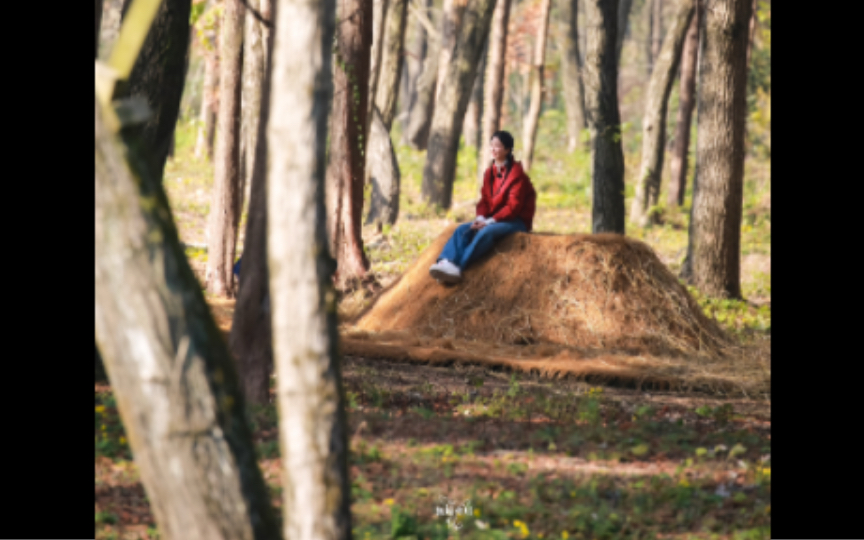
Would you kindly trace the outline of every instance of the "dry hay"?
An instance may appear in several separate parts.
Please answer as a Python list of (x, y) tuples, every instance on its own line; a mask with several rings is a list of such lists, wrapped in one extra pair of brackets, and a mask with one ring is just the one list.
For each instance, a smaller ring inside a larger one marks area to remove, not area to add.
[(452, 287), (441, 285), (427, 273), (456, 226), (447, 228), (403, 275), (383, 291), (343, 332), (342, 349), (347, 354), (428, 363), (466, 362), (505, 367), (553, 376), (571, 375), (594, 381), (675, 389), (696, 389), (728, 393), (767, 393), (770, 375), (766, 352), (741, 347), (712, 320), (706, 317), (688, 291), (643, 242), (614, 234), (583, 235), (516, 234), (501, 241), (492, 252), (463, 273), (463, 283)]

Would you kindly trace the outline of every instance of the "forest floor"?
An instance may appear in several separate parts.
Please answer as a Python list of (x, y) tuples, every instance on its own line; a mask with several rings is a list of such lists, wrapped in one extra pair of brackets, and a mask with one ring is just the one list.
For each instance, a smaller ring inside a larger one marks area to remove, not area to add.
[[(470, 366), (436, 368), (346, 356), (343, 364), (351, 444), (352, 509), (354, 537), (368, 539), (413, 536), (420, 538), (768, 538), (770, 534), (770, 395), (757, 399), (730, 399), (715, 395), (649, 392), (609, 387), (595, 387), (573, 380), (551, 380)], [(423, 153), (397, 147), (402, 179), (399, 221), (379, 234), (369, 226), (363, 231), (375, 278), (384, 286), (402, 273), (449, 223), (473, 219), (473, 201), (477, 196), (476, 157), (464, 148), (460, 153), (453, 208), (445, 212), (426, 208), (419, 197)], [(746, 162), (741, 275), (744, 300), (709, 299), (690, 287), (706, 314), (745, 344), (770, 345), (771, 328), (770, 247), (770, 183), (768, 162), (748, 158)], [(96, 484), (96, 539), (159, 538), (126, 440), (109, 385), (95, 385)], [(530, 174), (539, 194), (534, 230), (566, 234), (590, 231), (590, 178), (586, 151), (565, 155), (561, 146), (566, 137), (560, 118), (551, 110), (540, 124), (535, 165)], [(194, 125), (178, 126), (177, 155), (167, 163), (165, 184), (181, 237), (193, 268), (201, 279), (207, 250), (191, 246), (204, 244), (213, 166), (191, 156)], [(674, 273), (678, 271), (686, 250), (689, 206), (664, 207), (667, 173), (661, 195), (661, 224), (644, 230), (627, 223), (627, 234), (645, 241)], [(250, 411), (261, 468), (279, 507), (281, 478), (275, 407), (271, 405)], [(435, 515), (442, 497), (471, 504), (469, 515), (460, 518), (461, 529), (448, 528), (444, 517)], [(638, 162), (638, 140), (625, 138), (626, 193), (628, 209)], [(360, 294), (343, 298), (340, 314), (355, 313), (368, 299)]]

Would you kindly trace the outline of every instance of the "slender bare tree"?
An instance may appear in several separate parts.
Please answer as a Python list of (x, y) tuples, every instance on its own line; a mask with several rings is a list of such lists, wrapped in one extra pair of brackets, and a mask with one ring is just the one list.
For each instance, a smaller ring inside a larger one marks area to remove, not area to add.
[(472, 88), (471, 95), (462, 128), (465, 146), (473, 148), (476, 152), (480, 145), (482, 113), (483, 105), (483, 92), (486, 60), (488, 56), (488, 40), (484, 46), (484, 51), (481, 55), (480, 62)]
[(701, 22), (702, 34), (699, 69), (697, 150), (687, 256), (682, 267), (682, 277), (692, 283), (708, 296), (741, 298), (740, 277), (740, 234), (742, 214), (746, 111), (746, 55), (748, 40), (748, 27), (752, 6), (751, 0), (718, 0), (705, 9)]
[(97, 100), (95, 114), (95, 326), (96, 344), (103, 356), (121, 416), (161, 537), (167, 540), (266, 540), (280, 538), (268, 493), (256, 461), (251, 431), (245, 420), (244, 399), (237, 380), (235, 367), (181, 246), (161, 180), (150, 172), (149, 161), (137, 136), (125, 135), (127, 149), (103, 125), (104, 112)]
[(330, 118), (330, 131), (329, 157), (326, 179), (327, 228), (330, 248), (337, 261), (336, 279), (340, 286), (355, 278), (362, 278), (368, 270), (369, 262), (364, 252), (361, 233), (365, 160), (365, 149), (367, 145), (367, 128), (368, 78), (372, 38), (372, 4), (367, 0), (339, 0), (336, 17), (341, 22), (336, 26), (333, 108)]
[(372, 0), (373, 36), (370, 55), (370, 67), (368, 89), (369, 102), (368, 104), (367, 117), (371, 114), (371, 110), (374, 105), (377, 89), (378, 80), (380, 71), (385, 39), (384, 35), (385, 29), (385, 21), (390, 0)]
[(698, 53), (700, 19), (701, 7), (697, 0), (693, 19), (689, 27), (682, 53), (679, 93), (679, 107), (676, 120), (676, 131), (674, 137), (674, 144), (670, 161), (670, 171), (671, 175), (668, 193), (668, 206), (683, 205), (686, 188), (686, 181), (688, 169), (688, 159), (692, 114), (695, 101), (695, 88)]
[(666, 119), (669, 97), (678, 67), (686, 35), (695, 10), (696, 0), (678, 0), (676, 13), (658, 56), (649, 82), (642, 125), (642, 154), (635, 194), (631, 208), (631, 220), (642, 228), (656, 221), (656, 213), (649, 212), (650, 207), (655, 207), (658, 203), (666, 143)]
[[(500, 129), (504, 89), (508, 28), (512, 0), (497, 0), (494, 10), (490, 32), (486, 73), (486, 81), (484, 91), (484, 100), (481, 144), (488, 144), (494, 132)], [(478, 183), (482, 185), (483, 174), (488, 166), (488, 161), (484, 159), (478, 159)]]
[(427, 48), (420, 72), (417, 77), (415, 93), (410, 109), (405, 139), (414, 149), (425, 150), (427, 146), (429, 133), (433, 114), (438, 75), (438, 62), (440, 47), (440, 32), (433, 33), (434, 26), (427, 16), (432, 6), (431, 0), (426, 0), (426, 11), (412, 7), (412, 12), (416, 20), (423, 25), (427, 43)]
[(389, 132), (396, 113), (396, 103), (398, 95), (398, 86), (400, 81), (403, 64), (405, 32), (407, 19), (408, 0), (390, 0), (384, 19), (383, 25), (382, 49), (378, 83), (375, 93), (375, 104), (380, 112), (384, 125)]
[(214, 0), (208, 0), (206, 10), (196, 23), (200, 28), (198, 42), (201, 46), (205, 64), (202, 91), (202, 98), (197, 135), (194, 153), (196, 158), (200, 159), (205, 156), (212, 162), (216, 128), (216, 118), (218, 110), (219, 80), (219, 54), (218, 37), (221, 19), (213, 3)]
[(535, 139), (540, 115), (545, 75), (544, 65), (545, 61), (547, 36), (549, 24), (549, 16), (551, 5), (551, 0), (541, 0), (539, 14), (534, 43), (534, 54), (531, 68), (530, 103), (523, 127), (523, 145), (522, 158), (523, 166), (526, 171), (530, 170), (533, 159)]
[(487, 38), (495, 2), (491, 0), (468, 0), (457, 37), (455, 53), (447, 64), (445, 83), (440, 88), (432, 124), (421, 189), (422, 196), (428, 204), (448, 209), (452, 201), (452, 190), (456, 167), (456, 160), (462, 122), (467, 106), (484, 42)]
[[(295, 540), (342, 540), (351, 538), (350, 487), (348, 469), (348, 446), (336, 322), (336, 295), (331, 282), (334, 264), (329, 254), (324, 202), (328, 104), (332, 95), (331, 64), (334, 29), (333, 12), (360, 13), (360, 26), (350, 32), (365, 51), (367, 69), (372, 18), (368, 9), (348, 0), (336, 11), (333, 0), (278, 0), (273, 59), (271, 111), (268, 132), (270, 155), (267, 178), (268, 212), (268, 253), (273, 312), (273, 330), (283, 470), (283, 537)], [(339, 52), (344, 63), (352, 60), (341, 39)], [(365, 96), (361, 96), (354, 111), (366, 112)], [(365, 79), (366, 70), (356, 72)], [(342, 27), (349, 25), (340, 17)]]
[(625, 234), (624, 188), (624, 160), (621, 140), (620, 117), (617, 95), (617, 64), (615, 50), (617, 27), (617, 0), (585, 0), (585, 5), (587, 44), (583, 79), (586, 91), (586, 112), (591, 132), (592, 190), (592, 233), (613, 232)]
[(559, 42), (561, 46), (562, 79), (567, 117), (568, 141), (568, 152), (572, 152), (581, 145), (581, 132), (587, 128), (585, 111), (584, 88), (582, 77), (582, 62), (579, 51), (578, 23), (578, 0), (562, 0), (559, 5), (559, 32), (563, 38)]

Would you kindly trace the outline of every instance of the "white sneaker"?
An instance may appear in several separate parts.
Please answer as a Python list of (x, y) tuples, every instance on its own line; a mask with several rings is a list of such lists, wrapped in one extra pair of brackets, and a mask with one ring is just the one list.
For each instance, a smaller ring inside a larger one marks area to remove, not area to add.
[(457, 283), (462, 280), (461, 269), (453, 263), (446, 259), (443, 259), (430, 267), (430, 275), (434, 278), (445, 283)]

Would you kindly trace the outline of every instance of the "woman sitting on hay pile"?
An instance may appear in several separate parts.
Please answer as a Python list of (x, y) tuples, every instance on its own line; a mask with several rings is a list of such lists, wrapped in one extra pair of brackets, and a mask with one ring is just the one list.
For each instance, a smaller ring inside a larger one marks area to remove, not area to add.
[(499, 239), (517, 232), (531, 232), (537, 194), (530, 179), (525, 173), (520, 162), (514, 160), (513, 153), (514, 140), (510, 132), (500, 131), (493, 134), (490, 143), (492, 162), (485, 172), (481, 196), (476, 208), (477, 216), (473, 222), (461, 224), (448, 241), (436, 262), (430, 268), (430, 274), (441, 283), (459, 283), (462, 278), (462, 270), (488, 252)]

